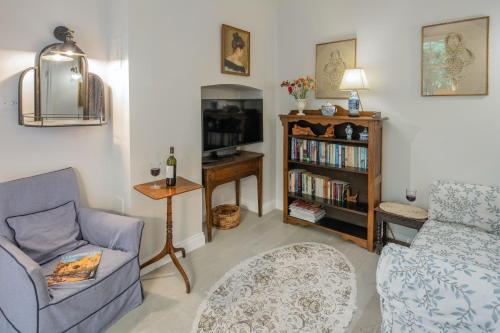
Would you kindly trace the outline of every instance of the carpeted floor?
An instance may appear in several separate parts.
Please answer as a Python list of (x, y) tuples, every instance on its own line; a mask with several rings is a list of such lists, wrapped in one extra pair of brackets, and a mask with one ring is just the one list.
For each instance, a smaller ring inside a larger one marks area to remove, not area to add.
[(345, 255), (355, 268), (357, 281), (357, 309), (347, 332), (366, 333), (379, 332), (380, 315), (379, 302), (375, 287), (375, 273), (378, 256), (340, 238), (333, 234), (314, 229), (283, 224), (281, 212), (275, 211), (260, 218), (254, 213), (242, 211), (242, 224), (235, 229), (226, 231), (215, 231), (212, 242), (199, 249), (188, 254), (186, 259), (180, 259), (190, 277), (192, 284), (192, 294), (186, 294), (184, 282), (171, 263), (143, 277), (145, 300), (141, 306), (128, 314), (106, 332), (110, 333), (139, 332), (186, 333), (190, 331), (198, 307), (205, 297), (208, 290), (230, 269), (242, 261), (262, 252), (289, 244), (301, 242), (315, 242), (324, 243), (334, 247)]

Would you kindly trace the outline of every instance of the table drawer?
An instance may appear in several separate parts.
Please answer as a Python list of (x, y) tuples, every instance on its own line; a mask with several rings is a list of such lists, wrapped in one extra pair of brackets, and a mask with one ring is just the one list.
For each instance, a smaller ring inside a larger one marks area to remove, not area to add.
[(217, 168), (217, 170), (208, 171), (206, 177), (212, 182), (220, 183), (227, 182), (242, 178), (258, 172), (259, 160), (253, 161), (247, 161), (226, 166)]

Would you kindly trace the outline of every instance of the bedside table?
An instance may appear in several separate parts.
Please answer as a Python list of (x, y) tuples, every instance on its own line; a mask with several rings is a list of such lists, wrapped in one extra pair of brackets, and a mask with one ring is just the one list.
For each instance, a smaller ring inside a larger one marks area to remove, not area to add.
[(419, 231), (427, 220), (427, 212), (425, 209), (404, 204), (389, 202), (383, 202), (375, 209), (376, 221), (376, 253), (380, 254), (384, 245), (388, 242), (399, 244), (404, 246), (408, 246), (411, 244), (396, 239), (387, 237), (387, 224), (390, 223)]

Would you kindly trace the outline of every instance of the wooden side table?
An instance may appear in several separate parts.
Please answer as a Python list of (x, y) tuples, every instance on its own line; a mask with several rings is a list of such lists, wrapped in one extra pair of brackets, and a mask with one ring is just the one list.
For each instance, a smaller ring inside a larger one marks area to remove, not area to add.
[[(384, 245), (388, 242), (399, 244), (405, 246), (409, 246), (410, 243), (405, 242), (392, 238), (387, 237), (387, 224), (389, 223), (402, 226), (419, 231), (427, 220), (427, 218), (416, 218), (410, 214), (406, 215), (402, 212), (397, 213), (388, 211), (383, 209), (379, 206), (380, 207), (375, 208), (376, 220), (376, 253), (380, 254)], [(414, 209), (418, 207), (408, 206)], [(426, 211), (420, 208), (422, 211)]]
[[(156, 200), (167, 199), (166, 212), (166, 242), (164, 248), (154, 257), (141, 265), (141, 269), (159, 260), (167, 255), (170, 255), (172, 261), (184, 279), (186, 287), (186, 292), (190, 294), (190, 283), (187, 275), (176, 256), (175, 253), (180, 251), (185, 258), (186, 253), (184, 248), (175, 248), (173, 244), (173, 235), (172, 228), (173, 224), (172, 217), (172, 197), (184, 193), (203, 188), (200, 184), (195, 183), (181, 177), (176, 177), (176, 186), (167, 187), (165, 179), (139, 185), (135, 185), (134, 189), (140, 193), (152, 199)], [(160, 185), (159, 189), (150, 188), (154, 184)]]
[(215, 188), (220, 185), (228, 182), (235, 181), (236, 203), (238, 206), (240, 202), (240, 179), (253, 175), (257, 177), (258, 197), (258, 210), (259, 216), (262, 216), (262, 194), (263, 156), (265, 154), (245, 151), (240, 151), (237, 156), (222, 159), (215, 162), (202, 165), (203, 175), (203, 184), (205, 188), (206, 221), (207, 225), (207, 238), (210, 243), (212, 239), (212, 193)]

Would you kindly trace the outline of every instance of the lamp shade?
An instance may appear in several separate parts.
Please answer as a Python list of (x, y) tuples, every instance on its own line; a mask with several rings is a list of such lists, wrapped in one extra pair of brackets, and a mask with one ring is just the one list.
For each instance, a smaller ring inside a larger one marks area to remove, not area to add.
[(360, 68), (356, 68), (352, 69), (346, 69), (343, 76), (341, 83), (339, 87), (340, 90), (348, 90), (346, 91), (355, 90), (365, 90), (369, 89), (368, 82), (364, 70)]
[(85, 56), (85, 53), (78, 47), (74, 41), (67, 41), (63, 43), (58, 43), (51, 46), (44, 50), (43, 54), (41, 56), (43, 59), (51, 61), (73, 61), (75, 57), (80, 57)]
[(50, 51), (53, 53), (69, 56), (82, 56), (86, 54), (78, 47), (74, 41), (66, 41), (63, 43), (59, 43), (53, 46)]

